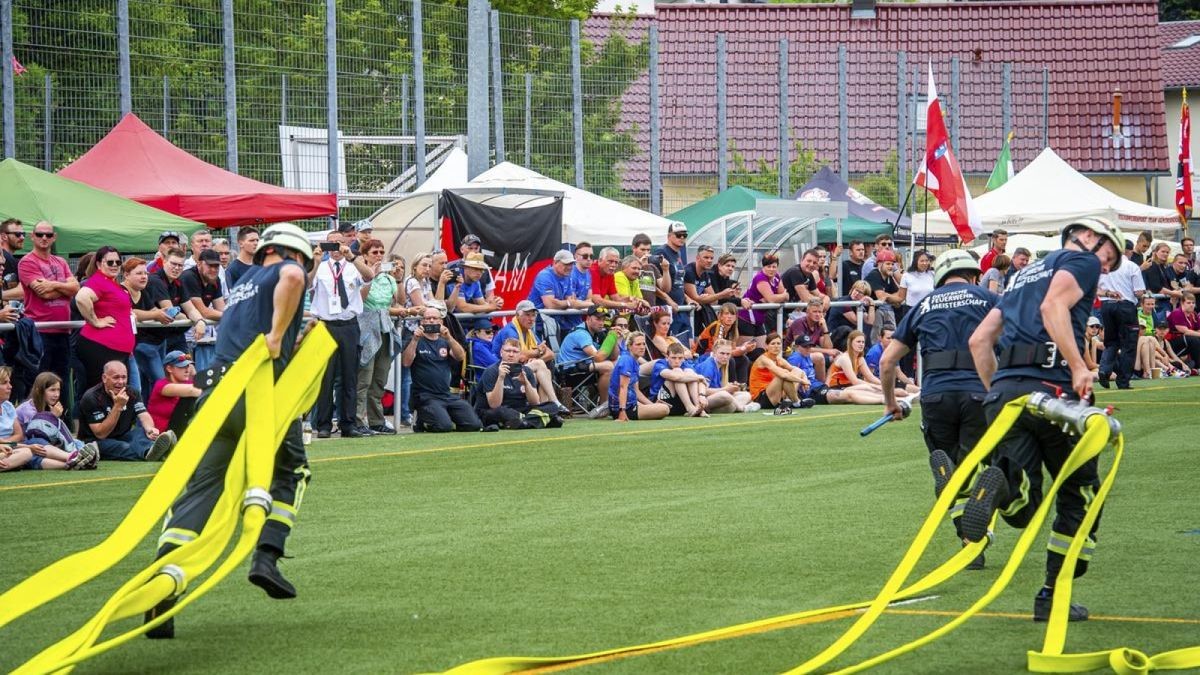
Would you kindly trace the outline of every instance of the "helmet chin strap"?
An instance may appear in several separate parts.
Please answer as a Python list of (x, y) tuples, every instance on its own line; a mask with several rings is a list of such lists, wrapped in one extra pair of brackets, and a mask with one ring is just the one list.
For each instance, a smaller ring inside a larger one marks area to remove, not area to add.
[(1082, 242), (1076, 235), (1072, 235), (1068, 238), (1070, 242), (1076, 245), (1082, 250), (1089, 251), (1094, 254), (1098, 254), (1099, 252), (1108, 241), (1103, 237), (1098, 236), (1096, 244), (1089, 249), (1087, 245)]

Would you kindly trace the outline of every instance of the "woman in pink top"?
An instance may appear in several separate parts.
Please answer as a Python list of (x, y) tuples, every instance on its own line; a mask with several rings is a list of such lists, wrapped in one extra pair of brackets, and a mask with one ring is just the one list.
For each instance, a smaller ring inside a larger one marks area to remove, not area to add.
[[(781, 278), (778, 273), (779, 258), (771, 252), (761, 258), (761, 270), (756, 273), (743, 296), (743, 300), (753, 304), (762, 303), (781, 303), (788, 301), (788, 293), (782, 286)], [(765, 348), (765, 336), (774, 330), (777, 322), (778, 310), (757, 310), (742, 308), (738, 315), (738, 333), (744, 338), (755, 338), (760, 348)], [(743, 301), (743, 308), (748, 304)]]
[(128, 292), (117, 280), (122, 261), (118, 250), (105, 245), (96, 251), (96, 273), (89, 277), (76, 296), (76, 304), (85, 322), (77, 341), (77, 354), (84, 366), (86, 379), (85, 388), (89, 388), (100, 382), (105, 364), (111, 361), (127, 363), (135, 345), (133, 326), (132, 302)]

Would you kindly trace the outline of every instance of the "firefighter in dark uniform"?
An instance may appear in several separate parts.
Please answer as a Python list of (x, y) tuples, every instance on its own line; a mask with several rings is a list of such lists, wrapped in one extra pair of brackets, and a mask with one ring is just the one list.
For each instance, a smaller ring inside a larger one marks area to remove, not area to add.
[[(307, 272), (313, 257), (313, 248), (303, 231), (291, 224), (281, 222), (263, 231), (254, 257), (255, 266), (246, 271), (230, 293), (216, 342), (214, 367), (197, 374), (196, 385), (204, 390), (196, 405), (200, 408), (226, 369), (238, 359), (260, 334), (265, 334), (267, 346), (274, 361), (275, 377), (280, 375), (292, 357), (303, 322), (302, 302)], [(283, 555), (285, 542), (293, 526), (310, 474), (303, 443), (301, 423), (297, 418), (289, 428), (275, 458), (274, 473), (271, 486), (272, 509), (263, 528), (250, 567), (249, 580), (264, 589), (270, 597), (278, 599), (295, 598), (296, 590), (277, 569), (277, 560)], [(173, 549), (195, 539), (202, 530), (224, 488), (225, 472), (247, 423), (244, 397), (224, 422), (182, 494), (173, 505), (161, 537), (157, 554), (160, 558)], [(170, 638), (174, 636), (173, 618), (146, 633), (150, 638)], [(174, 605), (175, 598), (168, 598), (146, 614), (147, 622)]]
[[(1082, 356), (1086, 322), (1092, 308), (1100, 275), (1120, 264), (1124, 243), (1120, 229), (1105, 219), (1088, 217), (1068, 225), (1062, 232), (1063, 247), (1017, 273), (1008, 291), (971, 337), (970, 345), (981, 380), (990, 386), (984, 404), (989, 422), (994, 421), (1008, 401), (1033, 392), (1045, 392), (1075, 400), (1091, 398), (1093, 378)], [(1044, 469), (1053, 481), (1076, 442), (1067, 432), (1045, 420), (1024, 413), (994, 450), (991, 465), (979, 474), (963, 512), (962, 529), (965, 540), (980, 541), (997, 509), (1012, 527), (1024, 528), (1043, 500)], [(1034, 621), (1049, 620), (1053, 587), (1070, 544), (1099, 485), (1097, 458), (1093, 458), (1066, 479), (1056, 501), (1056, 515), (1048, 546), (1045, 586), (1034, 599)], [(1086, 573), (1094, 547), (1099, 519), (1088, 537), (1074, 574), (1078, 577)], [(1087, 608), (1073, 603), (1068, 611), (1071, 622), (1088, 619)]]
[[(971, 334), (998, 302), (998, 296), (977, 285), (980, 267), (976, 259), (964, 250), (948, 250), (937, 257), (933, 268), (935, 289), (902, 318), (880, 362), (880, 374), (886, 410), (898, 421), (905, 417), (895, 397), (896, 368), (902, 358), (919, 345), (921, 351), (923, 374), (920, 396), (923, 434), (934, 476), (935, 494), (939, 496), (957, 466), (974, 447), (986, 430), (987, 423), (982, 404), (986, 391), (975, 368), (968, 342)], [(961, 517), (970, 485), (968, 480), (950, 512), (958, 537), (962, 538)], [(967, 569), (983, 569), (985, 557), (981, 553)]]

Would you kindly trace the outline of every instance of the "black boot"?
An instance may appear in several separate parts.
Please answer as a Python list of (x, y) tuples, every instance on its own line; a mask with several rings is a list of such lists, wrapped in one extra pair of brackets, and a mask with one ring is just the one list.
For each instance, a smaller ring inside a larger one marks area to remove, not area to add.
[(292, 584), (286, 580), (277, 567), (277, 560), (282, 554), (277, 550), (265, 547), (257, 549), (253, 555), (248, 579), (253, 584), (262, 588), (272, 599), (291, 599), (297, 596), (296, 590)]
[[(1051, 613), (1053, 598), (1053, 589), (1044, 588), (1035, 596), (1033, 618), (1034, 622), (1047, 622)], [(1086, 607), (1071, 602), (1068, 611), (1068, 622), (1086, 621), (1089, 617), (1089, 613)]]
[[(175, 638), (174, 621), (173, 617), (144, 633), (148, 639), (171, 639)], [(176, 602), (176, 597), (171, 597), (161, 601), (153, 608), (145, 613), (144, 618), (144, 623), (148, 623), (157, 617), (173, 608)]]

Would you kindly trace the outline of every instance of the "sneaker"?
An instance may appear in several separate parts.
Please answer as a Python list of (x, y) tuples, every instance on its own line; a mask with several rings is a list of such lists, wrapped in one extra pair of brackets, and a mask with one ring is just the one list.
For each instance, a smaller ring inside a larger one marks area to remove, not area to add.
[(974, 542), (982, 541), (986, 536), (993, 516), (1008, 497), (1007, 479), (999, 468), (990, 466), (981, 473), (972, 488), (961, 519), (961, 528), (963, 539)]
[(100, 457), (99, 445), (95, 442), (89, 442), (82, 447), (78, 452), (79, 456), (77, 463), (73, 468), (77, 470), (94, 470), (98, 468)]
[(588, 412), (587, 417), (590, 419), (601, 419), (609, 416), (609, 411), (607, 403), (602, 403)]
[(385, 435), (391, 435), (396, 434), (396, 430), (386, 424), (382, 424), (378, 425), (369, 426), (369, 430), (376, 434)]
[(493, 423), (482, 427), (480, 431), (487, 432), (496, 432), (500, 431), (500, 425)]
[(929, 460), (930, 466), (933, 473), (935, 488), (935, 497), (939, 497), (950, 480), (955, 469), (955, 464), (943, 450), (937, 449), (930, 453)]
[[(1034, 605), (1033, 618), (1034, 622), (1048, 622), (1052, 607), (1052, 594), (1046, 594), (1044, 589), (1035, 598)], [(1082, 605), (1071, 603), (1068, 612), (1068, 622), (1075, 622), (1086, 621), (1089, 617), (1089, 613), (1086, 607)]]
[(1110, 383), (1109, 379), (1111, 376), (1111, 374), (1099, 373), (1097, 381), (1102, 387), (1106, 389), (1110, 388)]
[(802, 399), (793, 403), (792, 406), (793, 409), (806, 409), (814, 407), (816, 403), (815, 399), (809, 398), (802, 398)]
[(286, 580), (277, 567), (277, 560), (275, 555), (259, 550), (254, 553), (248, 578), (251, 583), (262, 588), (272, 599), (291, 599), (297, 596), (296, 590), (292, 584)]
[(173, 448), (177, 442), (176, 434), (172, 430), (168, 430), (161, 433), (154, 441), (151, 447), (147, 452), (145, 456), (145, 461), (161, 461)]
[(760, 411), (762, 406), (758, 402), (751, 401), (750, 403), (746, 404), (744, 408), (744, 412), (750, 413)]
[(563, 418), (569, 419), (572, 417), (572, 413), (570, 409), (560, 403), (557, 406), (556, 414)]
[[(148, 630), (145, 634), (148, 639), (172, 639), (175, 637), (174, 620), (173, 616), (159, 625)], [(144, 613), (144, 623), (148, 623), (160, 615), (173, 608), (176, 602), (176, 597), (171, 597), (161, 601), (150, 610)]]

